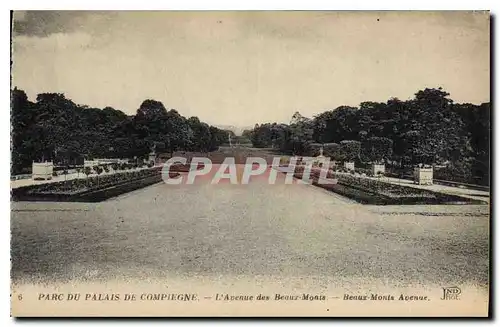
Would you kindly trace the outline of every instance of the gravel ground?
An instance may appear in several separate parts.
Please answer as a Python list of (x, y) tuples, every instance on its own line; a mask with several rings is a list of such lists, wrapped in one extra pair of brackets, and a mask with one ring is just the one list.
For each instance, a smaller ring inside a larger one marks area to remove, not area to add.
[(172, 276), (254, 276), (323, 278), (343, 280), (372, 279), (391, 285), (424, 284), (475, 284), (482, 288), (488, 286), (489, 254), (489, 218), (487, 206), (364, 206), (310, 185), (269, 185), (258, 182), (247, 185), (194, 185), (174, 186), (161, 183), (97, 204), (73, 203), (12, 203), (11, 230), (12, 279), (16, 282), (43, 282), (77, 280), (98, 281), (120, 278), (142, 279)]

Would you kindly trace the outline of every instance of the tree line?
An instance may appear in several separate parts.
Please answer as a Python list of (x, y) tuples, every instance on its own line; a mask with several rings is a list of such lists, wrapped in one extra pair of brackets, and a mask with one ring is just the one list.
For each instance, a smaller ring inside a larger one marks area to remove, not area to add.
[(24, 91), (14, 87), (11, 93), (11, 132), (12, 174), (23, 173), (31, 167), (32, 161), (52, 160), (58, 164), (71, 165), (86, 159), (101, 158), (146, 158), (153, 148), (157, 152), (191, 151), (206, 152), (215, 150), (220, 145), (228, 142), (228, 132), (203, 122), (197, 117), (186, 118), (174, 109), (167, 110), (162, 102), (151, 99), (144, 100), (134, 115), (127, 115), (121, 111), (110, 107), (100, 109), (77, 104), (60, 93), (39, 93), (35, 102), (31, 102)]
[(404, 102), (394, 97), (385, 102), (362, 102), (358, 107), (342, 106), (319, 114), (312, 118), (305, 117), (296, 111), (289, 124), (279, 123), (256, 124), (252, 130), (246, 130), (243, 134), (250, 139), (254, 147), (276, 149), (281, 152), (298, 155), (317, 155), (320, 144), (324, 149), (324, 154), (336, 160), (366, 162), (382, 162), (401, 169), (406, 169), (419, 164), (438, 164), (447, 166), (449, 173), (471, 182), (487, 183), (489, 178), (490, 118), (490, 102), (477, 105), (467, 103), (459, 104), (450, 99), (448, 93), (440, 88), (427, 88), (417, 92), (413, 98)]

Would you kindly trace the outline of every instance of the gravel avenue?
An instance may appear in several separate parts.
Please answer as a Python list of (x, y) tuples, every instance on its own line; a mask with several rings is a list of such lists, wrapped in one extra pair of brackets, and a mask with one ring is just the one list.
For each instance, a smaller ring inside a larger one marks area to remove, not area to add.
[(371, 279), (390, 285), (427, 284), (458, 286), (465, 283), (488, 288), (489, 210), (487, 205), (382, 206), (362, 205), (335, 194), (310, 185), (270, 185), (264, 180), (246, 185), (168, 185), (160, 183), (98, 203), (12, 202), (11, 228), (12, 281), (16, 283), (62, 282), (79, 280), (104, 281), (114, 278), (135, 279), (176, 276), (206, 276), (210, 277), (245, 276), (302, 277), (306, 280), (328, 278), (346, 283), (355, 279)]

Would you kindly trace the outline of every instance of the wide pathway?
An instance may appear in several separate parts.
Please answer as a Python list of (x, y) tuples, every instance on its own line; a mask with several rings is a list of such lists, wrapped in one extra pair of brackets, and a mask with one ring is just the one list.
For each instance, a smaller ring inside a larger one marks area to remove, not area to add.
[[(160, 183), (98, 204), (12, 202), (12, 278), (17, 281), (39, 281), (98, 280), (179, 276), (269, 276), (342, 281), (359, 279), (379, 281), (392, 285), (415, 283), (443, 285), (470, 283), (484, 286), (488, 284), (489, 218), (487, 205), (469, 215), (462, 214), (461, 206), (432, 206), (439, 215), (425, 215), (425, 208), (393, 213), (387, 205), (384, 211), (376, 211), (377, 207), (358, 204), (340, 196), (310, 185), (267, 185), (262, 181), (246, 185), (191, 185), (177, 186)], [(455, 208), (452, 215), (447, 208)]]

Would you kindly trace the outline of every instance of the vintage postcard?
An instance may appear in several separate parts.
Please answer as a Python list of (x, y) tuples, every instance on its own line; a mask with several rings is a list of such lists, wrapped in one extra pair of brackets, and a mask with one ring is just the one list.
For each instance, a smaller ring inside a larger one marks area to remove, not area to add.
[(17, 317), (49, 316), (274, 317), (487, 317), (490, 313), (490, 136), (490, 12), (480, 11), (416, 12), (404, 11), (13, 11), (11, 18), (11, 315)]

